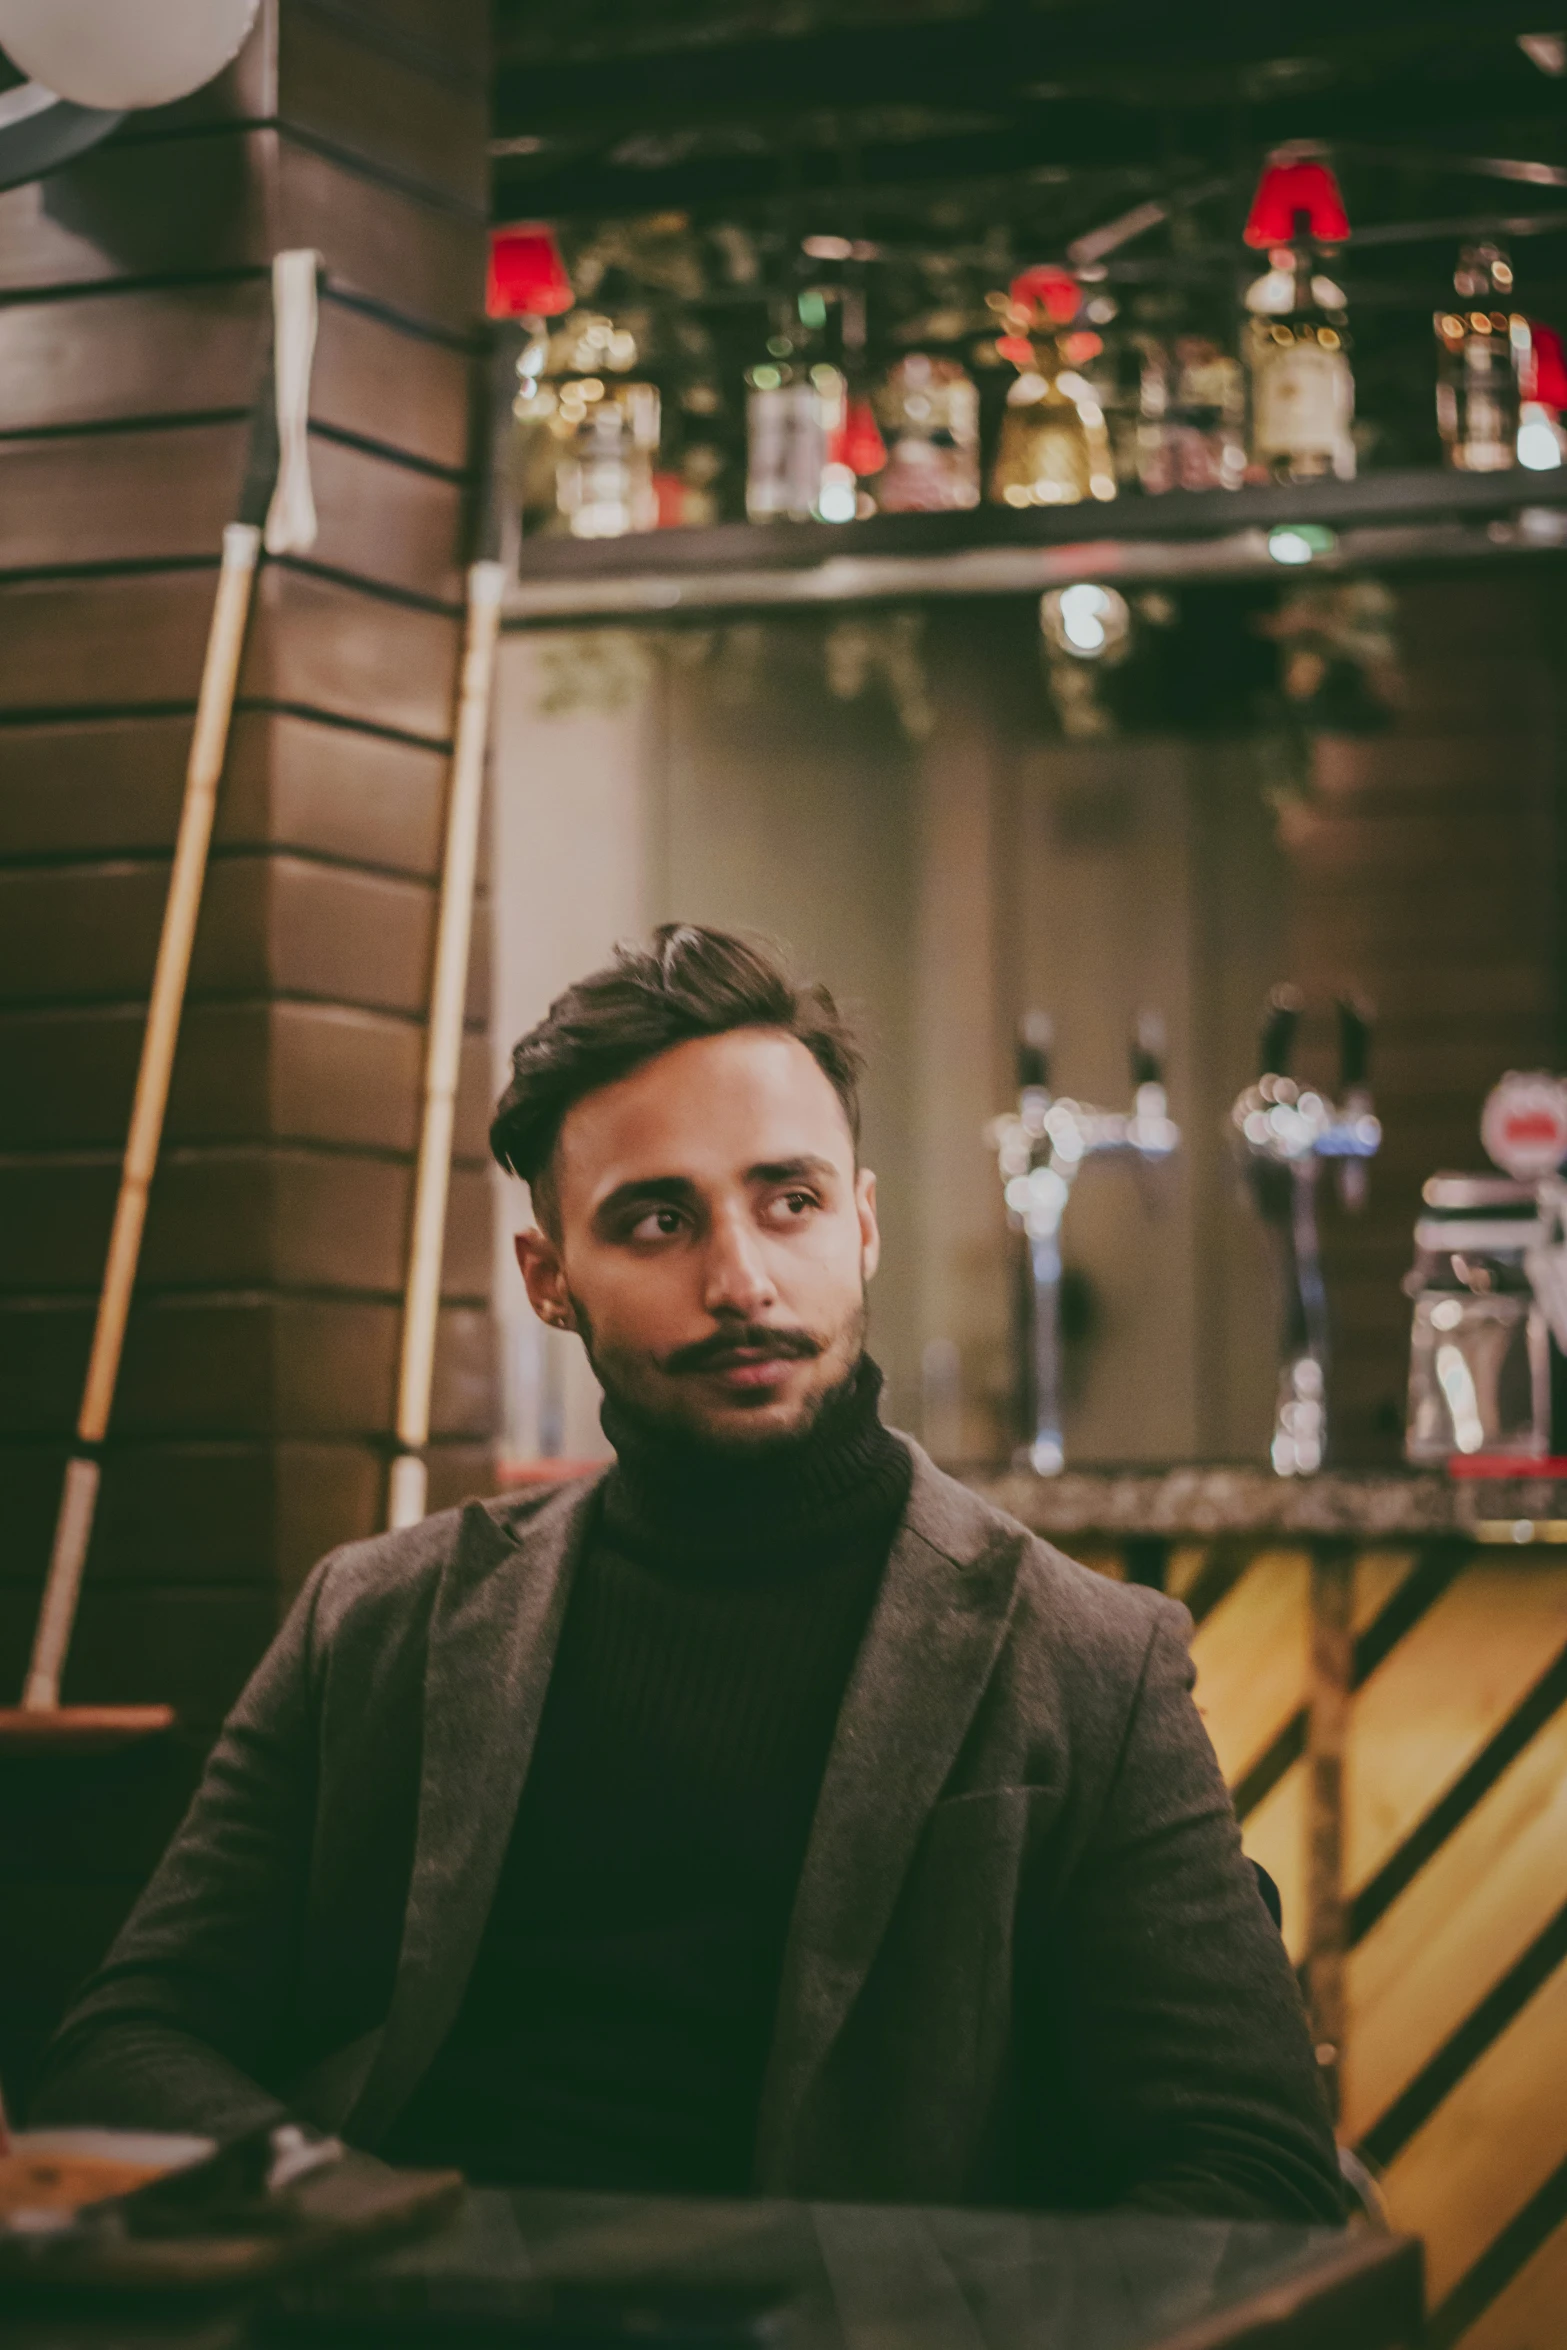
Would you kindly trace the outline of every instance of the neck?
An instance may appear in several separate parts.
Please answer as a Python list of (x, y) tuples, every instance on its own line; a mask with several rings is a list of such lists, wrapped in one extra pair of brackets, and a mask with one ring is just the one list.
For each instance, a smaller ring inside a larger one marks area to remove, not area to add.
[(660, 1428), (607, 1396), (600, 1417), (617, 1459), (605, 1488), (604, 1505), (609, 1526), (678, 1563), (692, 1567), (728, 1565), (738, 1556), (775, 1561), (861, 1539), (884, 1525), (889, 1539), (906, 1501), (912, 1467), (907, 1449), (878, 1419), (881, 1371), (863, 1356), (850, 1380), (828, 1400), (805, 1435), (746, 1452), (707, 1445), (685, 1433)]

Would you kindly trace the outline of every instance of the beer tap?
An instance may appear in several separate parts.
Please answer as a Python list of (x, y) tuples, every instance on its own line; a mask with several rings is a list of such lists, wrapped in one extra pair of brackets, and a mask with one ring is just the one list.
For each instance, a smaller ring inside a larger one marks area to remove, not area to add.
[(1017, 1456), (1018, 1464), (1045, 1476), (1058, 1474), (1066, 1463), (1062, 1430), (1061, 1224), (1074, 1182), (1090, 1159), (1120, 1156), (1146, 1166), (1166, 1161), (1179, 1145), (1179, 1130), (1169, 1117), (1162, 1068), (1163, 1032), (1156, 1014), (1140, 1015), (1131, 1042), (1132, 1110), (1109, 1111), (1052, 1093), (1050, 1074), (1053, 1026), (1048, 1014), (1029, 1012), (1020, 1026), (1017, 1061), (1018, 1109), (990, 1122), (986, 1136), (997, 1155), (1010, 1228), (1025, 1237), (1028, 1259), (1026, 1366), (1032, 1436)]
[(1238, 1096), (1231, 1113), (1231, 1138), (1247, 1170), (1255, 1203), (1274, 1240), (1282, 1297), (1278, 1385), (1270, 1456), (1278, 1475), (1311, 1475), (1324, 1464), (1328, 1433), (1329, 1327), (1317, 1215), (1317, 1183), (1323, 1161), (1334, 1161), (1341, 1203), (1353, 1213), (1365, 1206), (1368, 1162), (1380, 1147), (1381, 1127), (1373, 1112), (1369, 1080), (1370, 1008), (1349, 995), (1338, 1000), (1341, 1102), (1288, 1075), (1302, 1004), (1298, 990), (1282, 987), (1274, 989), (1266, 1007), (1259, 1079)]

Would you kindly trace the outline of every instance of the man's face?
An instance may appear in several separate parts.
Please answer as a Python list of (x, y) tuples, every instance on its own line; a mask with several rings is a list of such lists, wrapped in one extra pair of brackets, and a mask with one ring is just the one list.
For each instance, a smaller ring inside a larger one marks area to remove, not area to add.
[(758, 1026), (682, 1043), (574, 1105), (563, 1124), (552, 1166), (559, 1238), (534, 1230), (517, 1236), (518, 1258), (534, 1307), (547, 1322), (579, 1330), (605, 1390), (651, 1421), (719, 1446), (744, 1449), (802, 1435), (855, 1367), (864, 1341), (864, 1287), (879, 1257), (874, 1175), (856, 1169), (852, 1138), (837, 1093), (806, 1047), (783, 1031)]

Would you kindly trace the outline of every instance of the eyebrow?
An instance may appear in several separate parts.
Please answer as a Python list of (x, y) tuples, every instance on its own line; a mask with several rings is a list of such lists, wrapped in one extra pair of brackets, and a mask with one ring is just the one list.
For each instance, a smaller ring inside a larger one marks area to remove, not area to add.
[[(593, 1224), (605, 1230), (634, 1206), (654, 1205), (691, 1206), (699, 1202), (699, 1189), (687, 1178), (676, 1176), (652, 1176), (632, 1180), (615, 1188), (594, 1210)], [(839, 1173), (831, 1160), (816, 1155), (806, 1154), (779, 1161), (758, 1163), (746, 1170), (745, 1181), (754, 1185), (778, 1185), (810, 1178), (833, 1178)]]
[(838, 1171), (831, 1160), (818, 1156), (807, 1154), (776, 1162), (761, 1163), (748, 1169), (746, 1179), (749, 1183), (779, 1184), (814, 1176), (833, 1177)]

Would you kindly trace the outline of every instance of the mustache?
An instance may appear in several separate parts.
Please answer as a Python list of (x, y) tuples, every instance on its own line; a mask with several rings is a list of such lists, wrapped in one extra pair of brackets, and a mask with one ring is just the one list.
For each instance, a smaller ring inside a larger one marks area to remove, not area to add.
[(822, 1354), (822, 1343), (805, 1331), (761, 1325), (748, 1325), (718, 1331), (710, 1337), (676, 1350), (664, 1360), (664, 1370), (674, 1373), (697, 1373), (723, 1365), (739, 1353), (752, 1353), (779, 1359), (809, 1359)]

